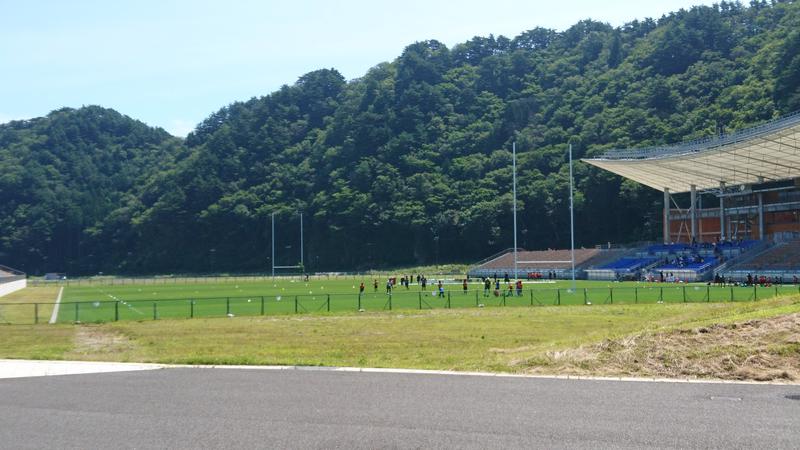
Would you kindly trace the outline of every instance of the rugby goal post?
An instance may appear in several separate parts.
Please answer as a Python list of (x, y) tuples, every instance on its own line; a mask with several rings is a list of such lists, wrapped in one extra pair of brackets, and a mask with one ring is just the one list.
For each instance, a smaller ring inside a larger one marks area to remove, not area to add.
[(271, 253), (272, 277), (274, 278), (276, 269), (304, 269), (304, 251), (303, 228), (303, 214), (299, 212), (300, 224), (300, 263), (297, 265), (276, 265), (275, 242), (275, 215), (274, 211), (271, 215)]

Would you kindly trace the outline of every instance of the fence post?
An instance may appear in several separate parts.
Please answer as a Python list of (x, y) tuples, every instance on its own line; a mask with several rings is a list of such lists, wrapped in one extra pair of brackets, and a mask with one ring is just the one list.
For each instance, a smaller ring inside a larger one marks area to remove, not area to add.
[(609, 288), (610, 298), (610, 303), (613, 304), (613, 288)]
[(39, 304), (38, 303), (34, 303), (34, 323), (37, 324), (38, 324), (38, 319), (39, 315), (38, 312), (39, 308)]
[(686, 303), (686, 287), (685, 284), (682, 288), (683, 302)]
[(587, 288), (585, 288), (583, 289), (584, 293), (584, 304), (586, 304), (588, 303)]
[(230, 297), (226, 297), (226, 314), (230, 314)]
[(451, 294), (449, 290), (447, 293), (447, 308), (450, 309), (451, 307)]
[(194, 299), (190, 299), (190, 318), (194, 318), (194, 307), (195, 303)]
[(154, 302), (153, 305), (153, 320), (157, 320), (157, 302)]
[(710, 302), (710, 287), (711, 286), (707, 285), (707, 292), (706, 299), (707, 297), (707, 302)]
[(264, 296), (261, 296), (260, 299), (261, 303), (260, 305), (261, 309), (260, 310), (260, 314), (263, 316), (265, 313), (265, 301)]
[(779, 295), (778, 290), (778, 286), (776, 283), (775, 288), (775, 296), (777, 297)]
[(418, 291), (419, 308), (421, 311), (422, 309), (422, 292), (420, 291), (419, 293)]
[(659, 301), (663, 303), (663, 287), (660, 287)]
[(533, 306), (533, 290), (531, 289), (529, 290), (530, 296), (530, 306)]
[(733, 302), (734, 300), (734, 291), (732, 286), (730, 289), (730, 301)]
[(115, 301), (115, 316), (114, 320), (117, 321), (119, 321), (119, 301)]
[(295, 295), (294, 300), (295, 306), (295, 313), (298, 313), (298, 297), (299, 296)]
[(557, 305), (559, 305), (561, 304), (561, 300), (560, 289), (558, 288), (556, 288), (557, 294)]
[(475, 302), (476, 308), (479, 304), (479, 294), (477, 289), (475, 292)]
[(638, 287), (636, 287), (634, 288), (635, 298), (635, 304), (638, 304)]
[(330, 312), (330, 294), (327, 294), (327, 312)]
[(75, 305), (75, 322), (79, 322), (79, 302), (76, 302)]
[(755, 302), (757, 299), (757, 285), (754, 283), (753, 287), (754, 291), (754, 295), (753, 297)]
[(388, 302), (390, 312), (392, 309), (392, 295), (390, 292), (389, 296), (389, 300)]
[(358, 295), (358, 308), (356, 308), (360, 311), (362, 309), (361, 304), (362, 295), (360, 292)]

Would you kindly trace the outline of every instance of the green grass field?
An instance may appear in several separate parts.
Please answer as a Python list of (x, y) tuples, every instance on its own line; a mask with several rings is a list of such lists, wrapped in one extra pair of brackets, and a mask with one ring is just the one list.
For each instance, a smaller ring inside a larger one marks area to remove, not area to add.
[[(549, 358), (564, 351), (636, 334), (678, 329), (690, 329), (716, 323), (739, 322), (800, 312), (798, 296), (751, 302), (572, 306), (525, 308), (440, 309), (436, 310), (294, 315), (224, 319), (200, 318), (194, 320), (122, 321), (113, 323), (74, 325), (69, 324), (0, 326), (0, 358), (17, 358), (212, 364), (279, 364), (499, 371), (524, 373), (533, 370), (547, 374), (552, 362)], [(635, 364), (621, 372), (609, 372), (597, 367), (597, 374), (637, 373)]]
[[(172, 282), (165, 280), (161, 283), (133, 282), (123, 285), (97, 283), (66, 286), (58, 316), (59, 322), (98, 322), (179, 318), (272, 315), (369, 311), (522, 306), (680, 303), (750, 301), (799, 292), (797, 286), (763, 287), (719, 287), (702, 284), (672, 284), (622, 283), (598, 281), (577, 281), (577, 289), (572, 290), (570, 281), (526, 283), (521, 296), (501, 288), (501, 295), (495, 296), (493, 291), (487, 296), (479, 282), (472, 282), (465, 294), (460, 283), (445, 284), (446, 291), (444, 297), (437, 296), (435, 287), (430, 286), (424, 291), (416, 284), (407, 289), (397, 285), (390, 296), (385, 293), (385, 278), (379, 279), (377, 292), (372, 286), (373, 278), (363, 278), (366, 288), (364, 294), (358, 295), (360, 279), (313, 279), (308, 282), (296, 279), (278, 278), (273, 280), (245, 280), (212, 283)], [(39, 303), (39, 322), (51, 307), (39, 290), (48, 289), (48, 295), (55, 296), (53, 287), (29, 288), (16, 294), (13, 301), (2, 300), (6, 323), (34, 323), (34, 309), (29, 299), (25, 305), (8, 304), (26, 300), (26, 292)]]

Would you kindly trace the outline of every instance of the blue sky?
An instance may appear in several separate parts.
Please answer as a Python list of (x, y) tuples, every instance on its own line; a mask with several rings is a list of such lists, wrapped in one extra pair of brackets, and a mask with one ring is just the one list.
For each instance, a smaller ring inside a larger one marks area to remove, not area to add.
[(296, 0), (291, 2), (231, 0), (224, 2), (170, 0), (154, 1), (43, 1), (0, 0), (0, 122), (42, 116), (59, 107), (99, 104), (184, 137), (199, 122), (214, 111), (234, 101), (265, 95), (285, 84), (292, 84), (300, 75), (319, 68), (336, 68), (348, 79), (357, 78), (378, 63), (396, 58), (408, 43), (435, 38), (451, 47), (474, 36), (503, 35), (510, 37), (537, 26), (562, 30), (582, 19), (590, 18), (616, 25), (647, 17), (657, 18), (670, 11), (713, 2), (696, 0), (630, 1), (510, 1), (504, 0), (443, 2), (432, 0), (379, 1), (353, 0), (330, 1)]

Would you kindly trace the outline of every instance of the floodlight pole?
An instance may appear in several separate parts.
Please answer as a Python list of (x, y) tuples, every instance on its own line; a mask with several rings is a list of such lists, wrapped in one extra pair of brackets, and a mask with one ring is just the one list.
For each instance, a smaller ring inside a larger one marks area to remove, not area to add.
[(275, 276), (275, 222), (274, 218), (275, 214), (274, 215), (274, 211), (271, 215), (271, 254), (272, 274), (272, 278), (276, 277)]
[(574, 229), (574, 214), (573, 191), (573, 171), (572, 148), (571, 142), (569, 145), (569, 163), (570, 197), (570, 225), (571, 247), (571, 258), (572, 280), (572, 289), (574, 293), (576, 288), (575, 273), (575, 260)]
[(304, 273), (305, 271), (304, 261), (303, 254), (304, 254), (303, 247), (303, 214), (301, 211), (300, 216), (300, 264), (303, 268)]
[(517, 243), (517, 213), (516, 190), (516, 144), (514, 140), (512, 144), (512, 175), (513, 205), (513, 230), (514, 236), (513, 240), (514, 250), (514, 277), (516, 281), (518, 278), (518, 266)]

